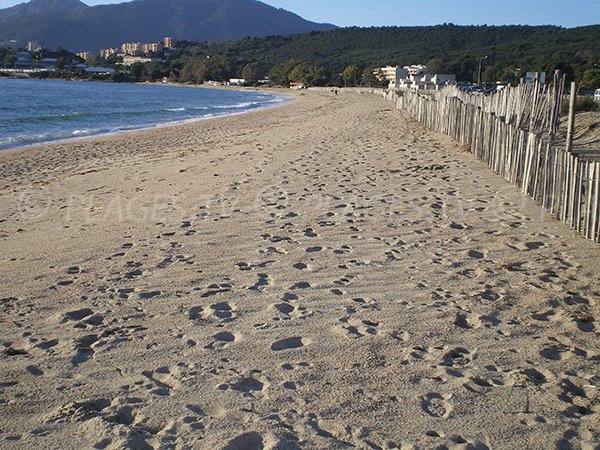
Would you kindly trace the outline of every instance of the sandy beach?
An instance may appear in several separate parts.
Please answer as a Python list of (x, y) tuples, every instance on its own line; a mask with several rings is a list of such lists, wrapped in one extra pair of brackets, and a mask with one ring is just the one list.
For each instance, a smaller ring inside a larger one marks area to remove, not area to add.
[(596, 319), (600, 313), (600, 246), (577, 236), (447, 137), (431, 133), (376, 95), (307, 91), (278, 108), (197, 123), (0, 153), (0, 325), (2, 332), (0, 384), (0, 448), (395, 449), (595, 449), (600, 441), (600, 336)]

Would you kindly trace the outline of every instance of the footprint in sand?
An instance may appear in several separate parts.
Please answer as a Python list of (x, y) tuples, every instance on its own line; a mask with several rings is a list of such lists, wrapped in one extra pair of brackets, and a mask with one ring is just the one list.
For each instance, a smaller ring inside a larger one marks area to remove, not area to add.
[(258, 279), (256, 283), (252, 286), (248, 288), (249, 290), (260, 291), (271, 284), (271, 279), (268, 274), (258, 274)]
[(228, 347), (232, 344), (240, 340), (240, 335), (225, 331), (215, 334), (213, 337), (213, 342), (205, 346), (206, 349), (224, 349)]
[(350, 284), (353, 280), (357, 278), (357, 275), (353, 274), (349, 274), (335, 281), (334, 280), (334, 284), (338, 286), (346, 286)]
[(264, 442), (262, 437), (259, 433), (255, 432), (249, 432), (240, 435), (228, 442), (226, 446), (221, 450), (263, 450), (265, 447)]
[(312, 246), (314, 247), (309, 247), (304, 250), (308, 253), (317, 253), (322, 251), (323, 249), (323, 247), (319, 246)]
[[(280, 313), (284, 315), (284, 320), (297, 319), (304, 319), (312, 315), (314, 313), (303, 306), (297, 305), (293, 305), (289, 303), (280, 303), (274, 305), (274, 308)], [(274, 320), (280, 320), (280, 317), (275, 317)]]
[(450, 394), (443, 395), (433, 392), (427, 394), (421, 398), (421, 403), (423, 411), (433, 417), (447, 419), (453, 414), (453, 408), (451, 404), (452, 395)]
[(292, 287), (291, 285), (290, 290), (300, 290), (307, 289), (311, 288), (311, 287), (310, 283), (306, 282), (297, 282), (299, 283), (295, 283)]
[(96, 335), (88, 335), (78, 338), (74, 343), (74, 348), (76, 352), (75, 356), (71, 359), (71, 363), (76, 367), (82, 364), (91, 358), (92, 358), (95, 352), (94, 348), (92, 347), (100, 338)]
[(180, 388), (181, 384), (180, 379), (182, 374), (180, 367), (162, 367), (152, 371), (145, 371), (141, 374), (151, 382), (145, 385), (145, 387), (150, 393), (162, 397), (164, 397), (172, 395), (172, 390)]
[(448, 351), (442, 358), (443, 360), (442, 365), (454, 368), (461, 368), (469, 365), (474, 359), (474, 355), (468, 350), (459, 346)]
[(314, 230), (313, 228), (308, 228), (304, 230), (304, 234), (305, 236), (310, 238), (314, 238), (318, 237), (318, 235)]
[(201, 295), (201, 298), (206, 298), (214, 296), (218, 294), (227, 292), (231, 291), (232, 287), (231, 283), (226, 282), (224, 283), (214, 283), (208, 286), (206, 291)]
[(235, 305), (228, 302), (222, 302), (213, 304), (206, 308), (200, 306), (192, 307), (189, 311), (188, 315), (191, 320), (216, 320), (224, 323), (234, 320), (237, 315), (237, 308)]
[(481, 252), (476, 250), (471, 250), (468, 252), (468, 256), (474, 259), (482, 259), (486, 256)]
[(379, 322), (365, 319), (362, 320), (358, 319), (339, 318), (341, 325), (333, 329), (348, 337), (356, 339), (370, 335), (374, 336), (379, 334)]
[(274, 342), (271, 346), (271, 350), (276, 351), (281, 351), (299, 348), (303, 347), (307, 344), (304, 339), (300, 337), (292, 337), (290, 338), (282, 339)]
[(236, 264), (236, 265), (240, 271), (252, 271), (253, 269), (253, 267), (249, 264), (245, 262), (240, 262)]
[(352, 247), (347, 245), (343, 245), (337, 249), (335, 249), (333, 253), (337, 255), (343, 255), (348, 253), (352, 251)]

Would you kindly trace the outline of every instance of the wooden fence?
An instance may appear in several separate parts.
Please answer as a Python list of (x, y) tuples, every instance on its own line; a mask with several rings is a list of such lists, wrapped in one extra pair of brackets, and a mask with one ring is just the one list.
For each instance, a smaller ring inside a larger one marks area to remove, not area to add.
[(382, 94), (387, 98), (396, 101), (396, 108), (405, 110), (415, 119), (430, 129), (450, 136), (467, 147), (478, 158), (485, 162), (490, 168), (530, 196), (558, 219), (562, 220), (588, 239), (600, 242), (600, 158), (587, 154), (579, 154), (573, 151), (572, 140), (568, 136), (566, 144), (559, 144), (556, 140), (560, 116), (560, 109), (564, 86), (564, 79), (555, 74), (553, 85), (544, 86), (537, 83), (510, 87), (490, 95), (467, 93), (455, 87), (448, 87), (432, 92), (387, 92)]

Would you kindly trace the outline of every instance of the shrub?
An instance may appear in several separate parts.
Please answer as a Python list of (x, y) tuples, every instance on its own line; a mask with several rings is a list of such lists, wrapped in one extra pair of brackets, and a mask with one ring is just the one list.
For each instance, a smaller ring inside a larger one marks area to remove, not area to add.
[[(600, 104), (594, 101), (593, 97), (587, 96), (578, 96), (576, 103), (576, 112), (581, 112), (600, 111)], [(569, 99), (563, 99), (561, 106), (561, 112), (563, 115), (567, 115), (569, 111)]]

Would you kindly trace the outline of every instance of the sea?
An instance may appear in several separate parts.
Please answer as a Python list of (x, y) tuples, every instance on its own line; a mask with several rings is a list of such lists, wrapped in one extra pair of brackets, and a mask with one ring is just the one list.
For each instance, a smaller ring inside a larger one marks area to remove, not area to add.
[(11, 79), (0, 77), (0, 150), (81, 138), (191, 122), (216, 117), (236, 114), (277, 105), (290, 100), (287, 96), (255, 91), (212, 88), (208, 89), (160, 84), (131, 84), (53, 80)]

